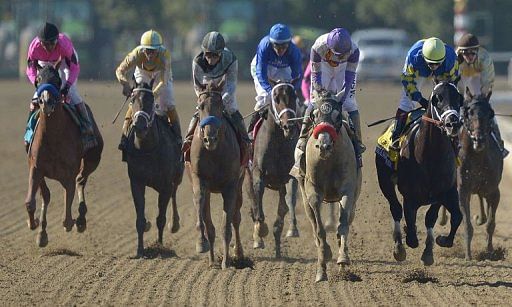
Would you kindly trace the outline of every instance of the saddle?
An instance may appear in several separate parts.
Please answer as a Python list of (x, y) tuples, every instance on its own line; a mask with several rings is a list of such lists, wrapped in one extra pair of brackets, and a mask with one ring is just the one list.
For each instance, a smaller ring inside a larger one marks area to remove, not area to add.
[[(378, 138), (375, 153), (384, 159), (386, 165), (393, 170), (397, 170), (398, 154), (390, 154), (390, 146), (392, 143), (391, 137), (395, 126), (395, 122), (392, 122), (380, 137)], [(416, 109), (408, 114), (405, 126), (399, 138), (399, 148), (405, 140), (410, 131), (418, 127), (420, 121), (422, 116), (426, 111), (423, 109)]]

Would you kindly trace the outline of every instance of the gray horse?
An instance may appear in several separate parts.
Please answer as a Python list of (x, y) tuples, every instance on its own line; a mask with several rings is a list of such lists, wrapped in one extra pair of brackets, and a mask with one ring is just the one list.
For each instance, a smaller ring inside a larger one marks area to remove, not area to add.
[[(459, 200), (465, 226), (465, 256), (467, 260), (471, 260), (471, 243), (473, 235), (473, 228), (471, 224), (470, 207), (470, 194), (478, 194), (482, 208), (484, 198), (488, 206), (488, 212), (486, 228), (487, 236), (487, 251), (492, 253), (493, 249), (492, 239), (495, 228), (495, 215), (500, 199), (499, 184), (502, 178), (503, 164), (501, 153), (491, 133), (492, 121), (495, 113), (489, 103), (489, 97), (481, 96), (473, 97), (468, 91), (463, 110), (463, 128), (460, 134), (461, 149), (459, 155), (461, 166), (457, 169)], [(484, 219), (485, 213), (480, 215)]]
[(290, 221), (287, 237), (299, 237), (295, 213), (297, 186), (297, 180), (288, 174), (294, 162), (294, 151), (298, 138), (299, 127), (297, 121), (289, 121), (297, 116), (297, 97), (292, 83), (284, 82), (272, 82), (272, 102), (257, 134), (254, 141), (254, 147), (253, 164), (248, 178), (252, 185), (249, 189), (249, 193), (252, 204), (251, 214), (254, 222), (253, 243), (253, 248), (264, 248), (263, 237), (268, 234), (268, 228), (265, 222), (263, 207), (263, 196), (265, 188), (279, 191), (279, 200), (277, 216), (273, 228), (275, 243), (275, 257), (281, 257), (280, 243), (285, 214), (290, 210)]
[(351, 264), (348, 252), (348, 239), (349, 227), (354, 219), (356, 202), (361, 190), (362, 178), (361, 169), (357, 165), (353, 144), (346, 126), (341, 123), (342, 116), (341, 105), (335, 98), (340, 97), (342, 93), (335, 96), (326, 93), (316, 100), (317, 109), (312, 112), (315, 127), (312, 134), (309, 138), (306, 146), (305, 177), (299, 179), (305, 210), (312, 225), (318, 254), (318, 258), (316, 278), (317, 282), (327, 280), (326, 264), (332, 257), (332, 251), (326, 240), (326, 234), (320, 214), (320, 205), (324, 202), (339, 202), (340, 208), (339, 222), (337, 233), (339, 249), (338, 264), (343, 265)]
[(224, 80), (216, 86), (210, 84), (202, 85), (195, 79), (196, 84), (202, 89), (198, 99), (198, 111), (200, 123), (194, 133), (190, 151), (190, 166), (194, 197), (194, 201), (197, 211), (197, 227), (200, 233), (196, 246), (196, 251), (202, 253), (209, 251), (209, 263), (211, 267), (214, 263), (214, 252), (215, 230), (211, 217), (210, 198), (210, 193), (221, 193), (223, 198), (223, 257), (221, 265), (223, 270), (230, 265), (229, 245), (232, 237), (232, 225), (235, 231), (235, 256), (239, 259), (243, 259), (243, 252), (239, 230), (241, 218), (240, 210), (242, 203), (242, 186), (245, 168), (241, 164), (241, 158), (240, 147), (234, 129), (223, 115), (224, 107), (221, 94)]
[(141, 84), (133, 89), (131, 106), (133, 110), (132, 127), (129, 137), (129, 141), (125, 152), (132, 195), (137, 215), (136, 226), (138, 236), (137, 257), (142, 257), (144, 253), (143, 238), (144, 232), (150, 229), (150, 222), (145, 220), (145, 187), (149, 186), (158, 192), (158, 207), (159, 211), (156, 221), (158, 232), (158, 243), (163, 244), (163, 232), (166, 222), (166, 213), (169, 201), (172, 197), (172, 217), (169, 226), (172, 233), (176, 233), (179, 229), (179, 217), (177, 209), (176, 194), (178, 186), (181, 182), (183, 173), (183, 163), (180, 158), (181, 151), (177, 141), (177, 136), (173, 135), (167, 121), (167, 117), (156, 115), (154, 99), (152, 88), (152, 84)]

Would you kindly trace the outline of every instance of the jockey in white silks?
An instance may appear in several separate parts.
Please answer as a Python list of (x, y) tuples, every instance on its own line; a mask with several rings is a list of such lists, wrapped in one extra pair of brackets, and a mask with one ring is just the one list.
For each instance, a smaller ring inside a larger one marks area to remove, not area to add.
[(292, 36), (290, 30), (286, 25), (278, 23), (271, 27), (269, 34), (263, 38), (258, 45), (256, 54), (252, 60), (251, 65), (251, 71), (257, 95), (254, 110), (256, 111), (253, 115), (248, 130), (252, 131), (254, 126), (261, 116), (261, 111), (271, 103), (272, 97), (271, 93), (272, 87), (268, 80), (271, 79), (276, 81), (278, 80), (292, 82), (296, 92), (300, 92), (300, 87), (302, 75), (302, 62), (300, 50), (292, 41)]

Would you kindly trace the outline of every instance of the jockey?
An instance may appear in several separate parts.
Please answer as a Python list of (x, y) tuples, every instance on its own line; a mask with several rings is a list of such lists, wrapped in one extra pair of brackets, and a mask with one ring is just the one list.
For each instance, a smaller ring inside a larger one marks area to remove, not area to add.
[[(75, 107), (79, 114), (84, 125), (82, 132), (89, 135), (94, 135), (92, 123), (82, 98), (79, 94), (77, 89), (76, 84), (80, 70), (80, 67), (77, 54), (70, 39), (62, 33), (60, 33), (56, 25), (46, 22), (40, 29), (37, 37), (33, 39), (28, 48), (28, 56), (26, 73), (31, 83), (38, 87), (36, 79), (38, 66), (52, 65), (58, 67), (59, 73), (62, 80), (62, 85), (60, 91), (60, 95), (67, 97), (66, 102)], [(36, 104), (31, 103), (31, 110), (35, 110)], [(36, 92), (34, 98), (38, 97)]]
[[(178, 139), (179, 144), (182, 144), (181, 128), (173, 94), (173, 85), (170, 52), (164, 47), (162, 36), (156, 31), (152, 29), (143, 33), (140, 40), (140, 45), (134, 48), (124, 59), (116, 70), (116, 75), (123, 88), (122, 92), (124, 96), (131, 96), (131, 89), (127, 72), (134, 67), (134, 79), (139, 84), (144, 82), (149, 84), (154, 78), (158, 81), (153, 89), (156, 104), (156, 113), (159, 115), (167, 114), (171, 129)], [(132, 108), (129, 106), (125, 116), (123, 127), (123, 132), (119, 149), (124, 150), (126, 145), (129, 127), (131, 123), (132, 113)]]
[[(343, 111), (347, 112), (354, 126), (356, 139), (357, 144), (354, 144), (356, 154), (358, 158), (358, 165), (361, 166), (361, 156), (365, 149), (362, 143), (360, 120), (357, 103), (355, 98), (356, 76), (356, 70), (359, 60), (359, 51), (358, 47), (352, 40), (348, 31), (343, 28), (335, 28), (330, 32), (322, 35), (317, 38), (311, 49), (310, 59), (311, 67), (311, 84), (310, 99), (314, 101), (314, 94), (323, 90), (327, 90), (335, 94), (345, 88), (345, 92), (340, 101)], [(310, 104), (306, 112), (302, 127), (300, 136), (296, 148), (296, 159), (294, 167), (292, 170), (293, 174), (298, 174), (301, 159), (304, 154), (312, 123), (310, 115), (315, 105)]]
[(452, 47), (446, 45), (439, 38), (431, 37), (431, 38), (419, 40), (412, 46), (408, 52), (401, 78), (403, 87), (402, 95), (400, 100), (399, 107), (396, 113), (394, 129), (392, 133), (392, 143), (389, 150), (399, 151), (399, 138), (407, 121), (407, 115), (414, 107), (414, 102), (418, 103), (425, 109), (428, 105), (428, 100), (422, 96), (420, 90), (425, 81), (429, 78), (432, 77), (440, 81), (456, 82), (459, 74), (459, 67), (456, 54)]
[[(470, 93), (475, 96), (482, 95), (490, 97), (492, 93), (492, 89), (494, 82), (495, 74), (493, 61), (486, 49), (480, 46), (478, 39), (475, 35), (468, 33), (461, 37), (458, 43), (457, 54), (461, 79), (459, 85), (460, 93), (465, 93), (465, 89), (468, 88)], [(504, 148), (504, 143), (501, 138), (501, 134), (495, 117), (494, 116), (492, 128), (494, 135), (504, 158), (509, 154), (508, 150)]]
[(249, 127), (249, 131), (253, 130), (254, 126), (261, 117), (260, 111), (270, 104), (272, 97), (271, 93), (272, 87), (269, 82), (268, 79), (287, 81), (294, 81), (293, 85), (297, 93), (300, 91), (301, 77), (301, 57), (300, 50), (291, 42), (292, 38), (291, 32), (286, 25), (278, 23), (271, 27), (269, 34), (263, 38), (258, 45), (256, 54), (252, 60), (251, 65), (251, 74), (253, 78), (257, 95), (256, 98), (255, 112), (252, 117)]
[[(225, 77), (225, 83), (222, 98), (225, 109), (225, 114), (229, 116), (230, 120), (236, 129), (236, 132), (248, 146), (250, 143), (246, 128), (235, 97), (238, 69), (238, 61), (234, 53), (229, 49), (225, 47), (225, 41), (222, 35), (218, 32), (213, 31), (206, 34), (201, 45), (202, 51), (193, 60), (192, 67), (194, 90), (198, 98), (202, 89), (195, 83), (204, 84), (211, 82), (218, 84)], [(183, 146), (184, 151), (190, 146), (199, 117), (197, 111), (192, 118), (188, 128)]]

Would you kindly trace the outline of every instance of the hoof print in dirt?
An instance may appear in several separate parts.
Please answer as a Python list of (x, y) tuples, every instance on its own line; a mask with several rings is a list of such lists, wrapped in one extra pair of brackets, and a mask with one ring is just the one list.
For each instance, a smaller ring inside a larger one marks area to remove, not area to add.
[(417, 282), (423, 284), (428, 283), (437, 283), (440, 281), (435, 277), (431, 276), (426, 270), (419, 269), (415, 269), (410, 272), (407, 273), (405, 277), (400, 281), (403, 283)]
[(491, 251), (483, 251), (479, 253), (478, 254), (476, 258), (479, 261), (486, 261), (484, 260), (497, 261), (504, 260), (506, 257), (507, 252), (505, 248), (501, 247), (499, 247)]

